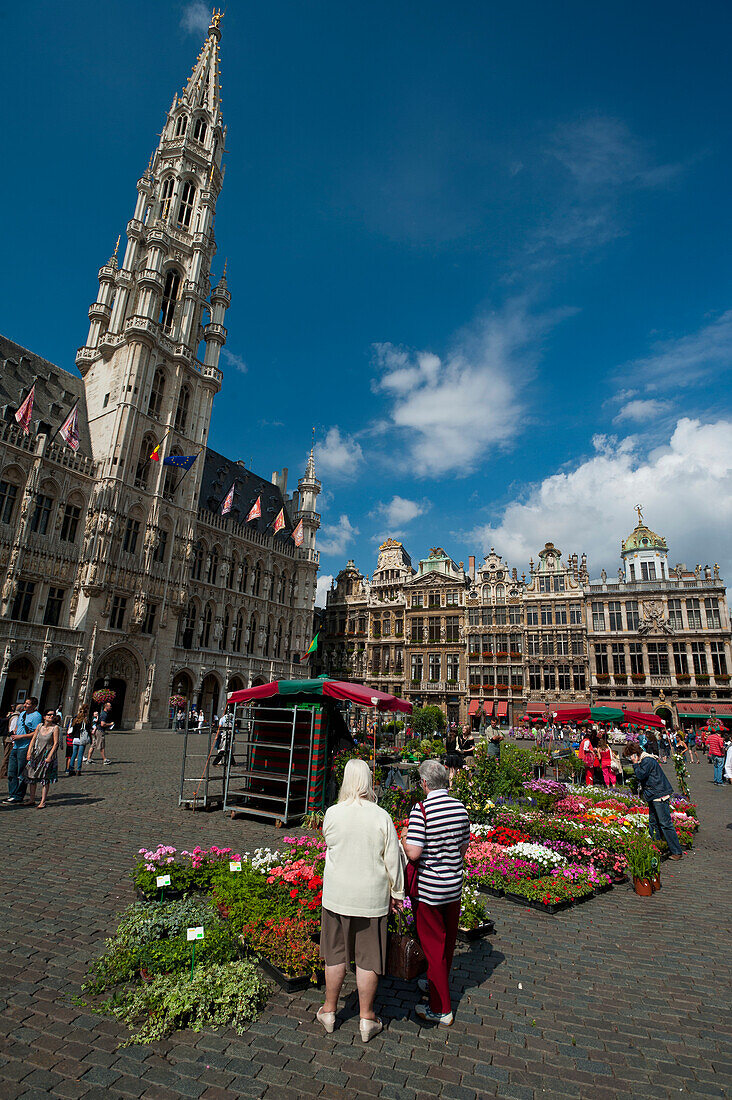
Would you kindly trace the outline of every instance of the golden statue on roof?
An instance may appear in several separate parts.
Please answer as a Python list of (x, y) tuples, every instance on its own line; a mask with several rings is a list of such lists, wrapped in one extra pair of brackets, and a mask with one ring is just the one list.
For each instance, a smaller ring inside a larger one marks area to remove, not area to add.
[(224, 13), (221, 9), (215, 9), (212, 11), (211, 26), (219, 27), (222, 18)]
[(634, 507), (638, 515), (638, 522), (639, 526), (643, 524), (642, 506), (639, 504)]

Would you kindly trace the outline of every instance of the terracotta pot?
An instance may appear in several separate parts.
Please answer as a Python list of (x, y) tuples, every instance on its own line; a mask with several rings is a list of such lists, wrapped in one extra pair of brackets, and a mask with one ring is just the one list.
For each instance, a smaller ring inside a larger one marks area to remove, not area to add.
[(653, 893), (662, 888), (660, 874), (657, 870), (651, 877), (651, 882)]
[(641, 896), (651, 896), (653, 892), (653, 888), (650, 880), (646, 878), (634, 878), (634, 887), (637, 894)]

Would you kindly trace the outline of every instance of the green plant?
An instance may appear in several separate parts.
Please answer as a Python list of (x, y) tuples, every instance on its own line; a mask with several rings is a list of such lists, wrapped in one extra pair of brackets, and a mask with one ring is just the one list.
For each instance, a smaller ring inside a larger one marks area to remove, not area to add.
[(382, 789), (378, 799), (379, 806), (386, 810), (393, 818), (400, 819), (408, 816), (412, 808), (419, 800), (420, 792), (413, 785), (407, 790), (397, 786), (392, 786)]
[(141, 965), (152, 972), (172, 971), (184, 968), (190, 960), (191, 950), (185, 936), (185, 928), (203, 926), (206, 934), (198, 949), (200, 957), (222, 962), (236, 957), (237, 945), (229, 929), (225, 927), (209, 901), (201, 899), (184, 899), (167, 903), (143, 903), (132, 906), (124, 913), (114, 937), (106, 941), (104, 954), (92, 963), (87, 981), (83, 987), (84, 992), (99, 993), (116, 985), (135, 979)]
[(688, 772), (683, 755), (678, 753), (673, 753), (672, 758), (673, 763), (680, 792), (689, 799), (690, 793), (688, 783)]
[(259, 974), (253, 961), (242, 960), (221, 965), (194, 967), (192, 974), (186, 971), (174, 974), (158, 974), (151, 983), (125, 990), (98, 1006), (95, 1011), (112, 1015), (131, 1028), (131, 1035), (123, 1045), (128, 1046), (134, 1043), (150, 1043), (161, 1039), (178, 1029), (189, 1028), (199, 1032), (204, 1025), (229, 1026), (240, 1033), (254, 1020), (266, 1002), (269, 986)]
[(240, 932), (244, 926), (271, 919), (281, 920), (297, 915), (299, 908), (297, 901), (291, 897), (285, 883), (268, 883), (267, 876), (243, 864), (242, 871), (234, 874), (222, 871), (214, 877), (213, 894), (215, 902), (225, 908), (230, 925), (235, 932)]
[(649, 878), (658, 859), (658, 851), (647, 832), (639, 832), (625, 844), (625, 853), (628, 863), (629, 871), (633, 878)]
[(422, 708), (417, 708), (413, 710), (411, 721), (411, 728), (413, 736), (418, 739), (432, 738), (435, 733), (444, 731), (446, 727), (446, 720), (445, 715), (439, 706), (429, 705)]
[(323, 820), (325, 815), (323, 811), (312, 811), (304, 817), (302, 825), (303, 828), (313, 830), (318, 830), (322, 829)]

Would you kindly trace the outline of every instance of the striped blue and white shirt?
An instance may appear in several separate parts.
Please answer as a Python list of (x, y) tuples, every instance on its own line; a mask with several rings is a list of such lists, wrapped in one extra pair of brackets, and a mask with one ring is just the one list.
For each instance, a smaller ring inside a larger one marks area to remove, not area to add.
[(410, 813), (406, 843), (423, 847), (418, 863), (416, 898), (426, 904), (437, 905), (459, 900), (461, 896), (463, 879), (463, 858), (461, 847), (469, 842), (470, 830), (468, 813), (462, 803), (450, 796), (445, 788), (429, 792), (423, 803), (424, 816), (419, 804)]

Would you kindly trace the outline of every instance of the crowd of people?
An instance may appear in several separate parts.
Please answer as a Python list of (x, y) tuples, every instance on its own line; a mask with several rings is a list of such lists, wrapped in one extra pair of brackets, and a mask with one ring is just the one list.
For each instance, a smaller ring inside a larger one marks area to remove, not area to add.
[[(106, 733), (115, 728), (110, 703), (106, 703), (89, 717), (87, 707), (83, 705), (62, 731), (63, 717), (58, 709), (49, 708), (40, 714), (37, 697), (29, 696), (24, 702), (18, 704), (1, 719), (0, 732), (3, 742), (3, 761), (0, 770), (0, 778), (8, 778), (8, 796), (4, 801), (8, 805), (46, 807), (51, 786), (57, 782), (59, 773), (58, 758), (62, 740), (65, 748), (65, 772), (66, 776), (81, 775), (83, 764), (95, 763), (93, 752), (98, 749), (103, 764), (107, 765), (111, 763), (105, 752)], [(36, 803), (36, 793), (40, 785), (40, 799)]]

